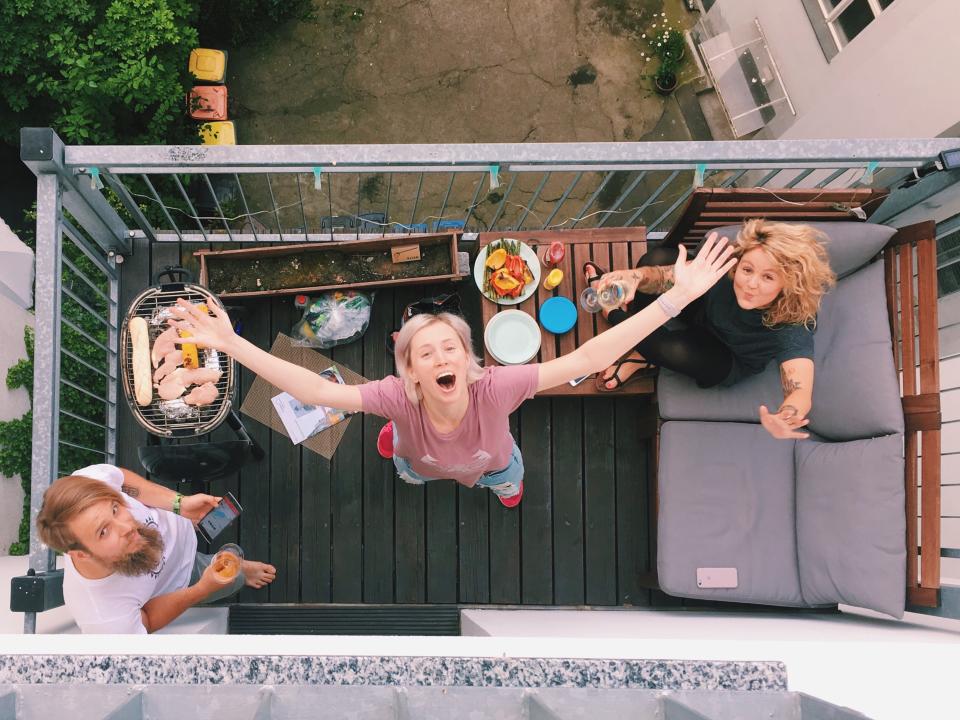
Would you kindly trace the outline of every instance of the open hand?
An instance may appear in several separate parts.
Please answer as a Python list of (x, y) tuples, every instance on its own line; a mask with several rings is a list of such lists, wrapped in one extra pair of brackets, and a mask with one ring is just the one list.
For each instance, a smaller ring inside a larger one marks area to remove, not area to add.
[(799, 428), (808, 425), (809, 419), (798, 415), (795, 409), (790, 406), (786, 406), (777, 413), (770, 413), (766, 405), (761, 405), (759, 409), (761, 425), (776, 439), (804, 439), (809, 438), (809, 433), (800, 432)]
[(686, 248), (681, 244), (678, 249), (679, 255), (674, 268), (674, 276), (675, 288), (690, 301), (702, 295), (708, 290), (724, 275), (735, 266), (737, 258), (730, 258), (735, 248), (724, 238), (718, 239), (716, 232), (711, 232), (697, 256), (691, 261), (687, 262)]
[(168, 321), (171, 326), (190, 331), (191, 337), (186, 342), (194, 343), (199, 346), (212, 348), (229, 353), (229, 345), (236, 336), (231, 322), (226, 312), (218, 307), (212, 301), (207, 303), (208, 313), (203, 312), (196, 306), (179, 297), (176, 305), (171, 307), (171, 313), (181, 319)]
[(196, 494), (185, 496), (181, 501), (180, 514), (190, 520), (195, 525), (209, 512), (217, 507), (222, 498), (205, 494)]

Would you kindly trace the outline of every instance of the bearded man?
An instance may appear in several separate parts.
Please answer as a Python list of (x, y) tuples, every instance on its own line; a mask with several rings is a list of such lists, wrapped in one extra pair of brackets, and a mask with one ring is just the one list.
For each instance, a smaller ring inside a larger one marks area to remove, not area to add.
[(197, 553), (196, 523), (219, 503), (220, 498), (204, 494), (185, 496), (152, 482), (131, 471), (103, 464), (86, 467), (54, 482), (46, 492), (36, 523), (41, 542), (65, 554), (63, 594), (65, 603), (83, 633), (152, 633), (168, 624), (192, 606), (229, 597), (245, 585), (261, 589), (275, 578), (275, 567), (259, 562), (243, 561), (241, 573), (224, 582), (210, 568), (213, 556)]

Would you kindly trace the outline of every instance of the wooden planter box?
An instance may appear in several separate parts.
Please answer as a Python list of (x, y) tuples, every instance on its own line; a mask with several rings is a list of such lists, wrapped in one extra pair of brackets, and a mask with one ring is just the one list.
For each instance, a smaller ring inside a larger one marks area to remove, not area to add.
[[(370, 240), (313, 243), (227, 250), (201, 250), (194, 253), (200, 260), (200, 283), (221, 297), (251, 297), (309, 293), (338, 288), (370, 288), (451, 280), (459, 280), (457, 240), (459, 232), (414, 235)], [(419, 245), (421, 260), (393, 263), (391, 247)]]

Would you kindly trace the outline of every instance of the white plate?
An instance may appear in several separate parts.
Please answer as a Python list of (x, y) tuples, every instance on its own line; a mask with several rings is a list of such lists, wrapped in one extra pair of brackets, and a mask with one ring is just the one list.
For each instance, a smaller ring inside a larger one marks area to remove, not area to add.
[(535, 319), (521, 310), (506, 310), (496, 314), (488, 323), (484, 332), (485, 346), (494, 358), (502, 365), (524, 364), (536, 356), (541, 344), (541, 331)]
[(533, 276), (533, 281), (527, 284), (521, 294), (515, 298), (508, 297), (495, 299), (484, 294), (483, 289), (485, 262), (487, 255), (487, 245), (479, 250), (474, 266), (474, 276), (475, 282), (482, 295), (488, 299), (500, 305), (517, 305), (530, 297), (536, 292), (541, 276), (539, 259), (533, 249), (521, 241), (513, 240), (509, 238), (502, 239), (520, 243), (520, 256), (527, 264)]

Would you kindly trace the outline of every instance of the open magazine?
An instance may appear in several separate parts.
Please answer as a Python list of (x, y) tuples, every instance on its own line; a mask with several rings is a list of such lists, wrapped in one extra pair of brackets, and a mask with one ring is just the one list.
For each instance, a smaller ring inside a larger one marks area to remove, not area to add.
[[(306, 405), (301, 403), (288, 393), (284, 392), (271, 398), (273, 404), (290, 438), (294, 444), (299, 444), (310, 437), (340, 422), (353, 413), (324, 406)], [(344, 380), (335, 365), (318, 373), (323, 379), (344, 384)]]

